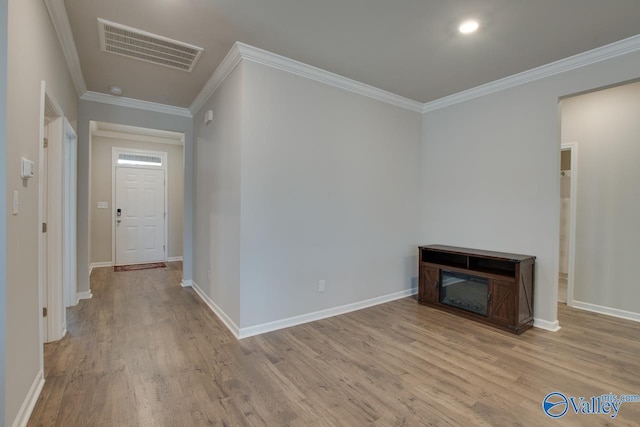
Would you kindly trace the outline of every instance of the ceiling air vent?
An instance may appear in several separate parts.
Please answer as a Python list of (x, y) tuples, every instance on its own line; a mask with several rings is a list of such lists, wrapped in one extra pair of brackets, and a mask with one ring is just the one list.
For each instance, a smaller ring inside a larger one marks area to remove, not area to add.
[(193, 69), (203, 51), (202, 48), (177, 41), (164, 37), (98, 18), (99, 33), (101, 50), (135, 59), (189, 72)]

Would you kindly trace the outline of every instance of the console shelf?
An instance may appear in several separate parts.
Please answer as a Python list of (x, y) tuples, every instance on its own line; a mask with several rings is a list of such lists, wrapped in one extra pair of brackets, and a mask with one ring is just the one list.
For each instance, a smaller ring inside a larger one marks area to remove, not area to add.
[(534, 256), (480, 250), (440, 245), (419, 246), (419, 285), (418, 302), (430, 306), (456, 314), (519, 334), (533, 325), (533, 312)]

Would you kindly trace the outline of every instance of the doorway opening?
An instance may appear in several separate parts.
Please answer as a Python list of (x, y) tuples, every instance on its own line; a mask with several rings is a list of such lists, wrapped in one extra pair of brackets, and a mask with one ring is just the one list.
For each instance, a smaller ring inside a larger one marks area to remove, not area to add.
[(561, 145), (560, 186), (560, 216), (559, 255), (558, 298), (558, 302), (572, 306), (573, 302), (574, 277), (575, 255), (575, 231), (577, 168), (577, 143), (567, 143)]
[(182, 249), (184, 166), (184, 133), (92, 121), (90, 125), (91, 133), (90, 176), (90, 220), (91, 270), (96, 268), (160, 262), (183, 261)]
[[(637, 219), (640, 214), (640, 193), (637, 184), (640, 174), (637, 163), (640, 152), (637, 112), (640, 105), (640, 81), (631, 81), (565, 97), (561, 101), (561, 142), (576, 142), (572, 148), (571, 181), (572, 226), (574, 230), (569, 251), (569, 268), (567, 286), (567, 305), (586, 310), (633, 320), (640, 321), (640, 305), (635, 297), (637, 289), (637, 274), (634, 268), (637, 255)], [(576, 206), (576, 188), (575, 181), (579, 181)], [(579, 144), (579, 156), (575, 155)]]

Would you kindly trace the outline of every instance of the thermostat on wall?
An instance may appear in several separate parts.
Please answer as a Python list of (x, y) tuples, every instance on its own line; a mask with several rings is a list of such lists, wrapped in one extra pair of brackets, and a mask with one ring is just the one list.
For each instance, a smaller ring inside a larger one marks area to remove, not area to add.
[(27, 179), (31, 178), (35, 176), (34, 166), (34, 162), (25, 158), (22, 158), (22, 161), (21, 176), (23, 179)]

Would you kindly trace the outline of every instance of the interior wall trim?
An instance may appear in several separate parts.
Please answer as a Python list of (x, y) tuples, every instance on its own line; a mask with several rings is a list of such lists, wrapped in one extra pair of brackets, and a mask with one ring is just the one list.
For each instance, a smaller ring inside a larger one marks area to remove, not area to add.
[(86, 299), (91, 299), (93, 295), (92, 294), (91, 290), (87, 290), (89, 291), (78, 292), (77, 295), (77, 301), (83, 300)]
[(144, 142), (164, 144), (183, 146), (184, 142), (180, 139), (173, 139), (153, 136), (149, 135), (133, 134), (123, 132), (100, 130), (96, 130), (91, 132), (92, 136), (121, 140), (126, 140), (140, 142)]
[(190, 111), (186, 108), (178, 107), (130, 98), (115, 96), (108, 94), (90, 91), (86, 91), (80, 98), (82, 100), (107, 104), (124, 107), (133, 108), (185, 117), (191, 118), (192, 116)]
[(303, 77), (323, 83), (368, 97), (383, 102), (415, 112), (421, 112), (423, 104), (419, 102), (372, 86), (298, 61), (249, 45), (238, 42), (236, 44), (243, 59), (278, 69)]
[[(31, 386), (11, 427), (26, 427), (30, 417), (37, 402), (45, 382), (44, 377), (44, 371), (40, 370), (37, 374), (34, 381)], [(0, 421), (4, 423), (4, 420)]]
[(66, 9), (63, 0), (43, 0), (48, 11), (56, 33), (60, 43), (77, 93), (80, 98), (87, 90), (87, 87), (81, 69), (80, 62), (69, 21)]
[(201, 299), (210, 309), (223, 323), (233, 335), (236, 339), (240, 338), (239, 328), (231, 318), (231, 317), (227, 315), (225, 311), (221, 308), (199, 287), (195, 281), (187, 281), (183, 280), (182, 285), (184, 287), (191, 287)]
[(91, 270), (95, 268), (110, 267), (114, 266), (113, 265), (112, 261), (106, 261), (102, 262), (95, 262), (91, 263), (90, 268)]
[(236, 42), (207, 82), (190, 107), (191, 114), (195, 115), (198, 111), (237, 65), (241, 60), (245, 60), (264, 65), (345, 90), (396, 106), (416, 112), (422, 112), (423, 104), (419, 102), (392, 93), (301, 62), (249, 45), (240, 42)]
[(483, 96), (528, 83), (596, 63), (610, 59), (640, 50), (640, 34), (604, 46), (547, 64), (482, 85), (445, 97), (424, 104), (422, 111), (424, 113), (436, 110)]
[(560, 330), (561, 328), (558, 320), (552, 322), (547, 320), (536, 318), (534, 318), (534, 322), (533, 326), (540, 329), (546, 330), (552, 332), (556, 332)]
[(418, 288), (411, 288), (389, 294), (339, 306), (287, 318), (253, 326), (245, 327), (239, 330), (238, 338), (241, 339), (285, 328), (315, 321), (347, 313), (390, 302), (399, 299), (418, 294)]
[(210, 77), (194, 100), (189, 108), (191, 115), (195, 116), (197, 112), (201, 109), (204, 104), (217, 89), (226, 79), (240, 62), (241, 58), (238, 41), (236, 42), (224, 58)]
[(633, 321), (640, 322), (640, 313), (633, 312), (615, 308), (598, 305), (574, 300), (570, 306), (576, 308), (596, 313), (602, 314), (619, 318)]

